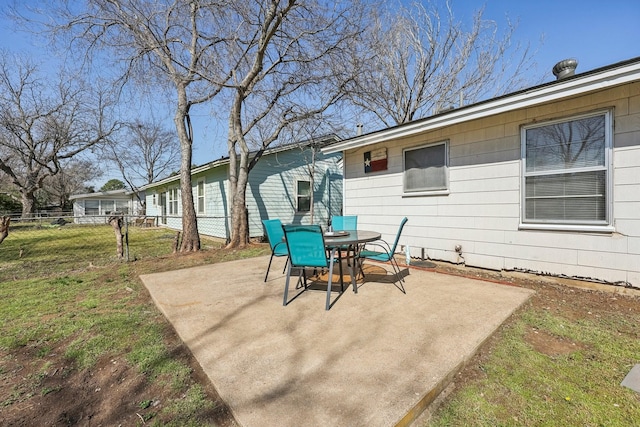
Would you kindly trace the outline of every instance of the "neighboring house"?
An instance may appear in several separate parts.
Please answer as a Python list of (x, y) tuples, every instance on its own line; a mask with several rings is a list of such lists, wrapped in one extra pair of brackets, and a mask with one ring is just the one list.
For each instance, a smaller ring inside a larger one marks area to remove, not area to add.
[(427, 118), (334, 143), (322, 149), (327, 154), (344, 153), (344, 213), (358, 216), (358, 228), (382, 231), (384, 238), (393, 238), (403, 215), (410, 218), (399, 243), (409, 247), (411, 255), (496, 270), (513, 270), (587, 279), (640, 287), (640, 57), (592, 71), (574, 75), (514, 93), (441, 113)]
[[(307, 143), (298, 143), (268, 149), (249, 173), (246, 198), (250, 237), (260, 237), (264, 235), (262, 219), (281, 219), (283, 223), (293, 223), (306, 224), (311, 222), (311, 189), (312, 181), (310, 172), (315, 151), (315, 162), (313, 178), (313, 223), (326, 225), (331, 215), (340, 214), (342, 207), (342, 175), (341, 154), (324, 154), (319, 151), (318, 146)], [(229, 240), (231, 224), (229, 184), (229, 158), (224, 158), (201, 166), (193, 168), (191, 172), (192, 188), (199, 233)], [(145, 186), (147, 215), (157, 217), (159, 224), (178, 230), (182, 228), (182, 211), (179, 174)], [(322, 140), (321, 144), (338, 140), (332, 137)]]
[[(82, 224), (106, 223), (109, 215), (113, 212), (118, 212), (130, 217), (135, 216), (144, 215), (144, 210), (139, 201), (138, 197), (134, 192), (123, 189), (108, 191), (73, 195), (69, 198), (73, 203), (74, 222)], [(144, 201), (144, 192), (142, 192), (139, 197)]]

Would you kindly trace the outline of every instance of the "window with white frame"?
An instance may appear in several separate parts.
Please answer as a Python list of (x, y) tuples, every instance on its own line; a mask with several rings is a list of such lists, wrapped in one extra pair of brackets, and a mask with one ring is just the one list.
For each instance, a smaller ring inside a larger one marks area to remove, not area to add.
[(433, 144), (426, 145), (414, 148), (408, 148), (403, 151), (404, 177), (404, 190), (405, 194), (447, 191), (448, 187), (448, 143), (444, 141)]
[(612, 136), (611, 111), (605, 111), (551, 122), (523, 127), (522, 131), (523, 169), (523, 198), (522, 223), (529, 224), (609, 225), (610, 220), (609, 215), (611, 196), (609, 188), (610, 182), (610, 152)]
[(204, 214), (205, 212), (205, 180), (203, 179), (199, 179), (197, 183), (197, 213), (200, 214)]
[(311, 191), (310, 186), (310, 181), (297, 181), (297, 212), (310, 212)]
[(178, 215), (178, 188), (171, 188), (168, 192), (168, 199), (169, 215)]
[(85, 215), (99, 215), (100, 213), (100, 201), (98, 200), (86, 200), (85, 199), (84, 204)]
[(116, 211), (121, 213), (125, 215), (129, 215), (129, 206), (128, 201), (121, 200), (117, 200), (115, 204), (116, 204)]

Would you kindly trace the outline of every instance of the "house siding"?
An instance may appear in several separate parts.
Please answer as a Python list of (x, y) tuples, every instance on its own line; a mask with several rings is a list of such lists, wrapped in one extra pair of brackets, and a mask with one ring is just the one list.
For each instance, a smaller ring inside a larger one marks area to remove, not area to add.
[[(312, 157), (308, 149), (293, 148), (264, 155), (249, 174), (246, 197), (249, 221), (249, 233), (252, 238), (264, 236), (262, 219), (279, 218), (284, 223), (307, 224), (311, 222), (310, 213), (296, 213), (296, 184), (298, 180), (310, 180), (308, 169)], [(228, 164), (225, 163), (192, 175), (192, 194), (197, 204), (197, 184), (200, 179), (205, 179), (205, 214), (198, 214), (198, 229), (201, 234), (226, 239), (230, 236), (230, 218)], [(314, 177), (314, 223), (325, 225), (331, 215), (339, 214), (342, 209), (342, 169), (339, 163), (343, 155), (317, 153)], [(157, 192), (157, 200), (160, 201), (160, 194), (180, 184), (177, 180), (173, 182), (148, 186), (147, 196), (148, 216), (162, 217), (160, 206), (152, 206), (153, 191)], [(160, 225), (180, 230), (182, 225), (179, 217), (166, 217), (166, 224), (160, 221)], [(179, 214), (183, 209), (179, 202)]]
[[(91, 194), (77, 195), (73, 197), (73, 207), (74, 223), (79, 224), (100, 224), (108, 222), (108, 213), (119, 210), (117, 206), (126, 205), (127, 209), (126, 216), (130, 217), (138, 215), (141, 210), (141, 207), (135, 195), (117, 195), (101, 193), (89, 193)], [(98, 203), (99, 211), (96, 215), (86, 214), (85, 202), (89, 200)]]
[[(311, 212), (296, 212), (297, 196), (297, 181), (310, 181), (309, 166), (312, 161), (311, 152), (298, 149), (278, 153), (262, 158), (251, 172), (247, 195), (247, 206), (249, 206), (249, 223), (251, 236), (262, 236), (264, 232), (261, 220), (266, 219), (280, 218), (284, 223), (307, 224), (311, 223)], [(314, 177), (314, 212), (313, 223), (317, 224), (326, 225), (331, 215), (338, 215), (342, 207), (342, 175), (338, 162), (342, 155), (324, 155), (317, 152)]]
[[(500, 114), (347, 151), (345, 159), (345, 214), (358, 215), (359, 228), (381, 230), (384, 239), (393, 239), (401, 218), (409, 217), (400, 244), (410, 246), (412, 256), (425, 255), (432, 259), (498, 270), (519, 270), (614, 282), (624, 282), (640, 288), (640, 128), (640, 83), (634, 82), (552, 103)], [(610, 108), (614, 117), (612, 187), (614, 233), (599, 233), (520, 229), (521, 201), (521, 127), (529, 124)], [(446, 140), (449, 145), (449, 194), (403, 197), (402, 149)], [(363, 152), (383, 147), (388, 149), (388, 170), (364, 175)], [(461, 256), (454, 249), (456, 245), (462, 245)]]

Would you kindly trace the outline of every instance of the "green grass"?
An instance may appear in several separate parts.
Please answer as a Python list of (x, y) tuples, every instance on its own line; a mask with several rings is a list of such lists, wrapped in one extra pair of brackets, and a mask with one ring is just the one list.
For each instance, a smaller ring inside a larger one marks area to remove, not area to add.
[[(174, 356), (170, 340), (174, 335), (169, 325), (150, 300), (138, 277), (141, 274), (205, 263), (219, 262), (268, 254), (268, 246), (254, 246), (238, 251), (214, 250), (203, 251), (199, 257), (171, 256), (174, 232), (160, 229), (130, 229), (130, 258), (137, 262), (124, 262), (115, 257), (115, 239), (111, 226), (83, 227), (67, 225), (63, 227), (26, 227), (13, 231), (0, 247), (0, 349), (5, 358), (17, 351), (28, 352), (41, 373), (49, 371), (51, 354), (62, 354), (77, 370), (90, 369), (105, 357), (123, 358), (154, 387), (164, 390), (162, 407), (157, 410), (147, 398), (137, 401), (146, 425), (207, 426), (212, 414), (217, 412), (216, 405), (194, 379), (190, 367)], [(629, 426), (631, 420), (640, 419), (640, 398), (637, 393), (620, 386), (620, 382), (640, 357), (639, 318), (612, 310), (593, 316), (567, 317), (561, 311), (543, 310), (531, 304), (503, 329), (489, 356), (482, 360), (481, 374), (455, 393), (434, 415), (428, 426)], [(577, 343), (575, 350), (554, 357), (539, 353), (527, 341), (525, 336), (534, 330)], [(34, 374), (25, 380), (31, 383), (22, 390), (14, 390), (0, 406), (4, 407), (32, 396), (56, 393), (57, 389), (42, 385), (43, 374)], [(205, 248), (213, 248), (213, 243), (203, 242)], [(0, 363), (0, 375), (8, 374)]]
[[(90, 369), (106, 357), (122, 357), (153, 386), (165, 390), (162, 409), (157, 413), (147, 411), (145, 421), (146, 425), (207, 425), (206, 416), (215, 404), (207, 398), (201, 386), (193, 380), (191, 368), (184, 362), (175, 358), (167, 337), (176, 337), (167, 321), (152, 303), (139, 279), (140, 274), (172, 268), (178, 261), (183, 268), (191, 263), (214, 262), (266, 254), (267, 246), (235, 251), (216, 250), (204, 251), (191, 262), (189, 256), (171, 255), (174, 232), (160, 229), (133, 230), (129, 237), (132, 262), (120, 261), (115, 255), (115, 237), (111, 226), (88, 227), (67, 225), (62, 227), (25, 227), (13, 231), (0, 247), (0, 302), (0, 351), (6, 358), (14, 352), (29, 353), (33, 366), (39, 366), (39, 372), (47, 372), (51, 353), (60, 354), (78, 371)], [(31, 382), (15, 392), (0, 406), (6, 406), (38, 394), (44, 395), (58, 391), (41, 385), (44, 374), (38, 374), (25, 380)], [(203, 240), (203, 247), (212, 249), (214, 244)]]
[[(92, 226), (67, 224), (63, 226), (42, 225), (38, 226), (19, 225), (10, 229), (10, 234), (0, 247), (0, 281), (32, 277), (39, 277), (109, 265), (119, 261), (116, 251), (116, 241), (113, 228), (109, 225)], [(164, 229), (144, 229), (129, 227), (129, 260), (135, 260), (166, 255), (171, 253), (175, 231)]]
[[(597, 318), (569, 319), (553, 313), (531, 307), (519, 315), (516, 320), (502, 332), (501, 338), (486, 362), (480, 367), (484, 374), (459, 391), (449, 402), (437, 411), (428, 426), (629, 426), (640, 419), (640, 398), (638, 394), (620, 385), (624, 377), (639, 359), (640, 343), (636, 333), (627, 333), (638, 324), (629, 321), (629, 315), (610, 313)], [(525, 339), (526, 332), (543, 332), (576, 344), (576, 351), (550, 356), (536, 351)]]

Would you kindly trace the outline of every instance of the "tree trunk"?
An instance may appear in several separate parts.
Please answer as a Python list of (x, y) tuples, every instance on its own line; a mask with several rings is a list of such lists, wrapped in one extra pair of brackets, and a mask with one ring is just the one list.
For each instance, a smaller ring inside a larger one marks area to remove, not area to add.
[[(242, 130), (242, 121), (241, 117), (242, 105), (242, 97), (238, 94), (234, 100), (229, 120), (229, 125), (228, 148), (230, 160), (230, 174), (229, 172), (230, 186), (229, 190), (231, 197), (230, 205), (232, 210), (231, 215), (232, 220), (230, 241), (227, 247), (228, 249), (245, 247), (249, 240), (248, 214), (246, 206), (246, 190), (248, 182), (249, 164), (249, 151)], [(239, 161), (236, 151), (239, 147)]]
[(232, 199), (231, 203), (232, 209), (232, 223), (230, 241), (226, 248), (240, 248), (246, 246), (249, 241), (248, 213), (246, 205), (246, 192), (248, 181), (248, 171), (249, 155), (248, 151), (243, 149), (244, 145), (242, 144), (239, 162), (234, 161), (235, 167), (230, 168), (233, 174), (229, 173), (233, 181), (230, 187), (231, 195)]
[(0, 245), (8, 235), (9, 233), (10, 217), (8, 216), (4, 216), (0, 217)]
[(29, 191), (25, 190), (21, 192), (22, 214), (22, 218), (30, 218), (34, 216), (36, 209), (36, 199), (34, 191)]
[(121, 259), (124, 257), (123, 243), (123, 239), (122, 230), (123, 220), (122, 216), (111, 216), (108, 221), (112, 225), (116, 237), (117, 251), (118, 258)]
[(181, 167), (180, 171), (182, 219), (182, 240), (180, 248), (181, 252), (197, 251), (200, 250), (200, 242), (198, 230), (196, 213), (194, 205), (191, 181), (192, 139), (192, 132), (189, 114), (189, 105), (185, 87), (178, 85), (178, 106), (174, 118), (174, 122), (176, 126), (181, 148)]

